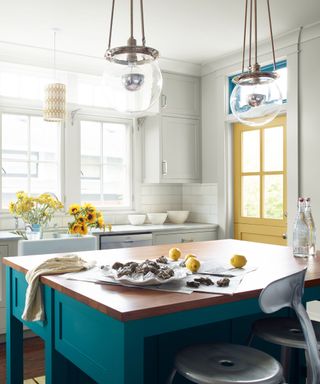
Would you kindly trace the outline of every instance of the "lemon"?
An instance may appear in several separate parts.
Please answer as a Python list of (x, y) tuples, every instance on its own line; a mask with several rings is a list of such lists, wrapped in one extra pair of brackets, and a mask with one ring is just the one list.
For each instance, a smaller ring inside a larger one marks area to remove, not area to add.
[(190, 258), (197, 258), (197, 256), (193, 254), (188, 254), (184, 257), (184, 261), (186, 261)]
[(181, 253), (180, 249), (176, 248), (171, 248), (169, 251), (169, 258), (175, 261), (176, 261), (181, 257)]
[(241, 255), (235, 254), (230, 260), (231, 265), (236, 268), (241, 268), (245, 266), (247, 262), (247, 260), (245, 256)]
[(187, 261), (185, 263), (187, 269), (189, 269), (192, 273), (196, 273), (199, 270), (200, 266), (201, 265), (199, 260), (195, 257), (189, 257)]

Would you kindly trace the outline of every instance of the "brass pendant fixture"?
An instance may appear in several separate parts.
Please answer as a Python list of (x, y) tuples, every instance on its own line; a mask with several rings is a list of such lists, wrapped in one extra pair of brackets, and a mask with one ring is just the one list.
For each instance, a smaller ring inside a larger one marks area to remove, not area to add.
[(119, 111), (133, 113), (137, 113), (148, 110), (159, 98), (162, 87), (162, 77), (158, 62), (159, 52), (155, 49), (146, 46), (146, 42), (144, 24), (144, 19), (143, 0), (140, 0), (140, 10), (142, 37), (142, 44), (138, 45), (134, 37), (133, 22), (134, 18), (133, 11), (133, 0), (130, 0), (130, 35), (126, 46), (111, 48), (112, 35), (115, 0), (113, 0), (112, 5), (109, 36), (108, 47), (105, 56), (107, 62), (104, 74), (104, 83), (108, 90), (110, 106)]
[[(266, 0), (268, 13), (268, 17), (273, 59), (273, 71), (265, 72), (261, 71), (258, 61), (257, 30), (257, 0), (245, 0), (245, 14), (242, 62), (242, 73), (231, 80), (236, 84), (230, 98), (230, 104), (233, 115), (242, 123), (251, 126), (262, 126), (272, 121), (280, 111), (282, 103), (282, 96), (276, 81), (278, 77), (276, 70), (276, 65), (272, 26), (269, 0)], [(246, 72), (245, 70), (247, 33), (247, 26), (249, 29), (248, 69)], [(254, 29), (254, 57), (252, 57), (252, 41), (253, 27)], [(249, 12), (249, 26), (247, 22)], [(254, 63), (251, 62), (254, 58)]]
[(65, 84), (60, 83), (56, 81), (56, 37), (57, 29), (53, 29), (53, 53), (54, 75), (54, 83), (48, 84), (45, 88), (43, 115), (44, 120), (50, 122), (59, 122), (64, 121), (66, 112), (66, 88)]

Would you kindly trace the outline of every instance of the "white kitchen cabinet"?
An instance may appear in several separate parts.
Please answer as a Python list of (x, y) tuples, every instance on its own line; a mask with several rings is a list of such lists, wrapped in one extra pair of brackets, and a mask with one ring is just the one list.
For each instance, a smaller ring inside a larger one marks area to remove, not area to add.
[(147, 117), (143, 129), (143, 179), (145, 183), (183, 183), (196, 182), (200, 181), (200, 120), (175, 117), (163, 116)]
[(181, 75), (177, 74), (163, 73), (163, 87), (160, 99), (160, 107), (162, 115), (170, 115), (190, 117), (199, 117), (201, 112), (200, 109), (200, 102), (201, 98), (200, 93), (200, 78), (196, 77)]
[(5, 275), (5, 267), (2, 261), (3, 257), (12, 256), (17, 255), (17, 240), (10, 240), (8, 241), (4, 240), (0, 242), (0, 334), (4, 334), (6, 329), (6, 291), (5, 286), (6, 282)]
[(153, 245), (167, 244), (184, 243), (215, 240), (217, 239), (217, 230), (205, 230), (207, 231), (187, 232), (179, 232), (157, 233), (153, 233)]

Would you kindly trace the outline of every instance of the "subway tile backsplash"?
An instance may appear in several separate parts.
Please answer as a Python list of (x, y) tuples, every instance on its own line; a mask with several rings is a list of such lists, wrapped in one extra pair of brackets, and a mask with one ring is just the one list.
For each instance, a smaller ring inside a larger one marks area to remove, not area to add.
[(213, 223), (217, 223), (217, 184), (213, 183), (208, 183), (202, 184), (167, 185), (158, 184), (156, 185), (142, 185), (141, 190), (141, 212), (165, 212), (168, 210), (189, 210), (190, 214), (188, 220), (190, 222)]
[(182, 210), (182, 185), (166, 185), (158, 184), (148, 185), (141, 185), (141, 212), (165, 212), (168, 210)]
[[(169, 210), (189, 210), (190, 214), (188, 220), (189, 222), (210, 223), (217, 223), (217, 184), (213, 183), (208, 183), (202, 184), (175, 184), (171, 185), (165, 184), (142, 184), (140, 189), (139, 206), (136, 208), (137, 212), (165, 212)], [(115, 224), (128, 224), (127, 213), (116, 212), (106, 212), (104, 215), (106, 223)], [(50, 223), (50, 227), (67, 227), (68, 223), (71, 219), (68, 215), (65, 216), (60, 214), (54, 217)], [(0, 230), (15, 229), (15, 222), (11, 215), (3, 215), (0, 219)], [(24, 228), (24, 223), (19, 219), (19, 229)]]
[(217, 184), (213, 183), (206, 183), (198, 184), (184, 184), (182, 188), (182, 206), (184, 210), (189, 210), (190, 214), (188, 220), (192, 222), (209, 223), (218, 223), (217, 212)]

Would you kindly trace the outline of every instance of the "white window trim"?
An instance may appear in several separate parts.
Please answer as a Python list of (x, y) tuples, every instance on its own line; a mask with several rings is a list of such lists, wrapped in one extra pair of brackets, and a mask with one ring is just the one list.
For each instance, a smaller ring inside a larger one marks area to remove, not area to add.
[[(80, 182), (81, 154), (80, 137), (81, 133), (80, 124), (81, 120), (89, 121), (122, 123), (129, 126), (129, 171), (129, 205), (124, 207), (102, 207), (97, 206), (102, 212), (119, 213), (123, 213), (132, 212), (134, 208), (134, 159), (133, 136), (133, 130), (134, 124), (133, 119), (110, 116), (104, 108), (94, 108), (94, 110), (81, 108), (72, 118), (71, 113), (68, 114), (67, 125), (69, 129), (65, 131), (66, 135), (65, 141), (66, 145), (66, 152), (65, 175), (70, 177), (65, 178), (66, 192), (65, 207), (66, 211), (71, 204), (81, 202), (81, 187)], [(77, 162), (73, 161), (73, 159), (78, 158)], [(75, 145), (69, 145), (73, 143)]]
[[(14, 107), (10, 104), (6, 106), (1, 104), (0, 111), (0, 147), (2, 151), (2, 114), (28, 115), (31, 116), (42, 116), (42, 110), (39, 108), (34, 108), (19, 106), (17, 101)], [(57, 162), (59, 169), (59, 179), (61, 200), (64, 201), (65, 199), (65, 188), (64, 179), (65, 181), (64, 172), (65, 154), (64, 147), (65, 149), (64, 142), (65, 133), (64, 135), (65, 127), (62, 123), (59, 130), (59, 135), (58, 139), (60, 144), (59, 158)], [(9, 214), (9, 210), (0, 208), (0, 212), (4, 214)], [(0, 193), (2, 196), (2, 177), (0, 177)], [(2, 154), (0, 157), (0, 167), (2, 170)], [(30, 137), (27, 138), (30, 140)]]

